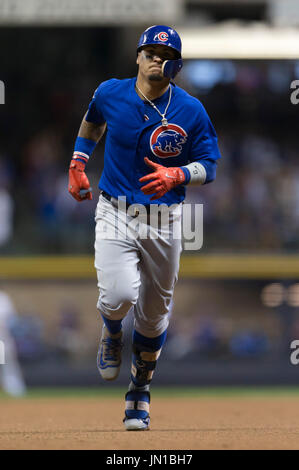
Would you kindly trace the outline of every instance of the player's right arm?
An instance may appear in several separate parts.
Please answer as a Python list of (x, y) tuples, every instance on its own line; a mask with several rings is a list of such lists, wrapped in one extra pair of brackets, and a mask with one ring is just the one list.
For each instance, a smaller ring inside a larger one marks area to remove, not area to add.
[(80, 202), (86, 199), (92, 200), (92, 194), (88, 178), (85, 173), (85, 167), (89, 159), (97, 144), (104, 134), (106, 127), (106, 123), (104, 117), (98, 109), (96, 103), (97, 90), (81, 123), (76, 141), (73, 155), (69, 169), (69, 179), (68, 190), (73, 197), (79, 202)]
[(97, 144), (99, 142), (103, 135), (106, 129), (106, 124), (105, 122), (100, 124), (87, 121), (86, 119), (87, 113), (86, 113), (81, 123), (78, 134), (78, 137), (89, 139), (93, 141)]

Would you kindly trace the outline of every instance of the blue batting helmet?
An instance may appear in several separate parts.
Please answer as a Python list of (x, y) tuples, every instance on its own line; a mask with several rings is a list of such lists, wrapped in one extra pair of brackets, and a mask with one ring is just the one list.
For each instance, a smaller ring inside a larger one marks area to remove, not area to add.
[(162, 25), (155, 25), (146, 29), (142, 34), (139, 40), (137, 47), (137, 53), (145, 46), (152, 45), (163, 45), (169, 47), (175, 51), (177, 56), (177, 60), (169, 60), (164, 62), (163, 71), (164, 75), (170, 78), (174, 78), (178, 71), (182, 68), (183, 64), (181, 57), (181, 51), (182, 45), (180, 37), (176, 31), (172, 28), (168, 26)]

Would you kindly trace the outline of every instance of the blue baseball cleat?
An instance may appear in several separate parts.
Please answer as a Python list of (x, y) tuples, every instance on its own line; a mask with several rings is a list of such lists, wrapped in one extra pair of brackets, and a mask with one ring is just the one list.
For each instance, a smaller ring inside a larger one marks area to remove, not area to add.
[(150, 394), (147, 390), (142, 392), (133, 390), (135, 391), (127, 391), (125, 398), (126, 402), (125, 417), (123, 421), (125, 426), (126, 430), (131, 431), (138, 431), (149, 430), (150, 418), (149, 414)]
[(108, 330), (103, 324), (102, 335), (100, 342), (99, 349), (97, 357), (97, 366), (100, 373), (103, 379), (108, 381), (116, 379), (119, 373), (121, 364), (121, 352), (123, 344), (121, 340), (122, 340), (122, 331), (116, 334), (111, 334)]

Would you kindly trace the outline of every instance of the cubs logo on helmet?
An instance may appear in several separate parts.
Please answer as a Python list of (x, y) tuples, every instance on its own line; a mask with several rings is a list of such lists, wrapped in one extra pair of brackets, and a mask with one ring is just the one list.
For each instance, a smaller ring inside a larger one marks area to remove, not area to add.
[(168, 36), (167, 32), (161, 32), (157, 34), (156, 34), (154, 38), (154, 41), (160, 41), (164, 42), (168, 40), (169, 34)]
[(177, 59), (181, 59), (181, 50), (182, 46), (180, 37), (176, 31), (172, 28), (168, 26), (164, 25), (155, 25), (146, 29), (142, 34), (139, 40), (137, 47), (137, 52), (139, 52), (142, 47), (150, 45), (158, 44), (162, 44), (175, 50), (176, 51)]
[(164, 126), (160, 126), (153, 131), (150, 138), (150, 146), (152, 151), (157, 157), (162, 158), (177, 157), (182, 151), (182, 147), (186, 142), (188, 136), (185, 130), (181, 127), (175, 124), (169, 123), (166, 129)]

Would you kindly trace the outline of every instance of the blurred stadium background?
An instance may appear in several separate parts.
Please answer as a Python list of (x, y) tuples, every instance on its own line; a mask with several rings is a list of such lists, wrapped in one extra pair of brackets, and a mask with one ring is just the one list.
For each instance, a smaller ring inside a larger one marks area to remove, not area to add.
[[(96, 312), (97, 288), (93, 262), (94, 214), (97, 197), (90, 203), (78, 205), (67, 192), (67, 170), (80, 122), (95, 89), (101, 81), (114, 77), (123, 78), (136, 75), (135, 50), (138, 37), (145, 28), (153, 24), (171, 24), (182, 35), (185, 64), (176, 82), (203, 102), (215, 126), (222, 155), (216, 182), (200, 189), (189, 188), (187, 200), (204, 204), (204, 246), (197, 252), (185, 252), (182, 257), (180, 278), (176, 288), (168, 339), (155, 376), (155, 385), (295, 385), (299, 383), (298, 369), (290, 363), (290, 342), (299, 338), (299, 249), (298, 106), (291, 103), (291, 82), (299, 78), (299, 9), (295, 0), (163, 0), (100, 0), (76, 1), (0, 0), (0, 33), (1, 53), (0, 80), (5, 84), (5, 104), (0, 106), (0, 290), (1, 340), (6, 328), (12, 335), (27, 386), (106, 386), (97, 373), (95, 360), (101, 325)], [(103, 162), (104, 143), (100, 143), (87, 168), (92, 187), (96, 189)], [(117, 384), (127, 385), (129, 377), (131, 314), (125, 323), (125, 359)]]

